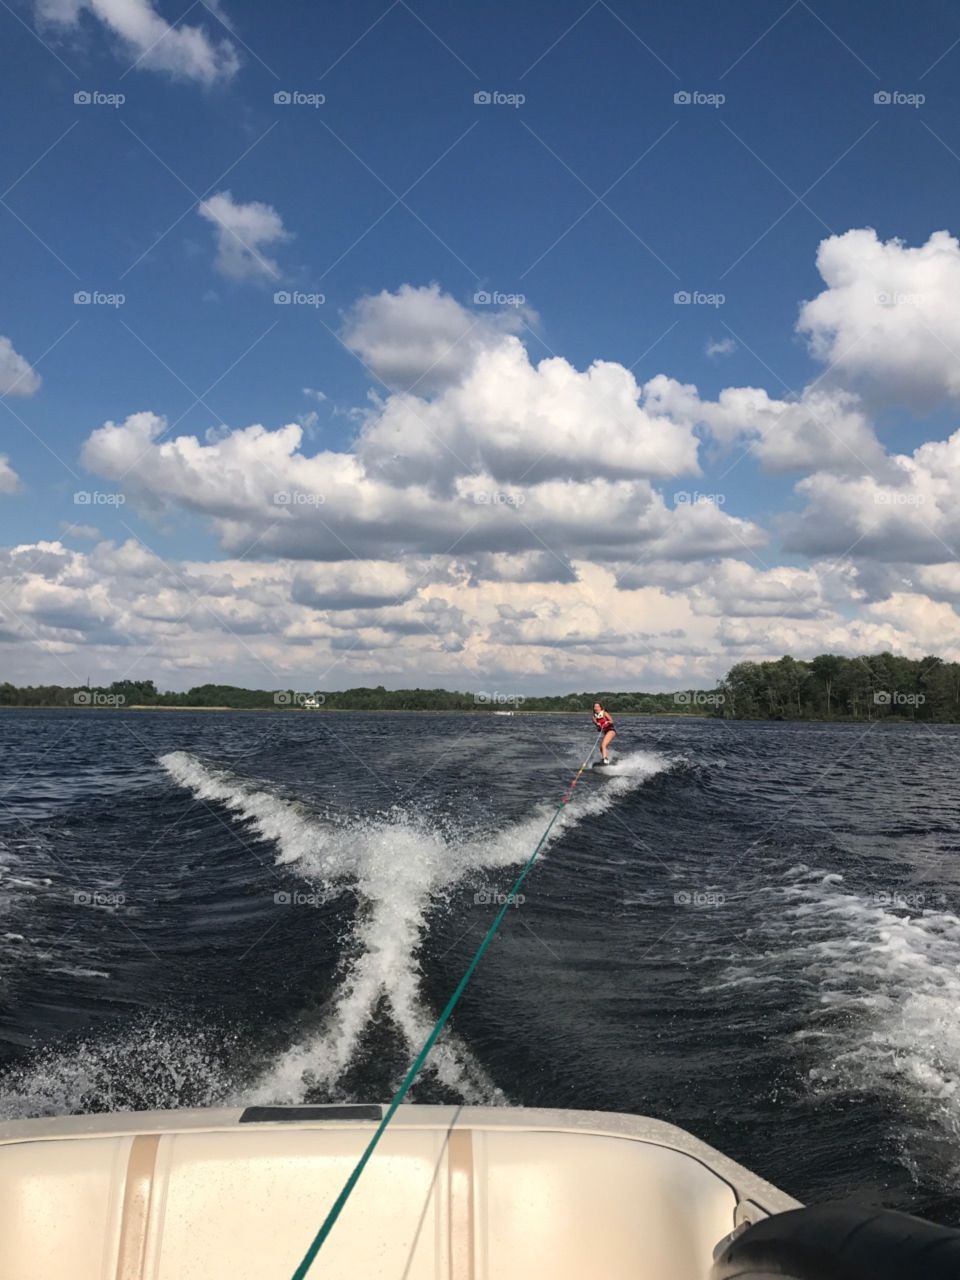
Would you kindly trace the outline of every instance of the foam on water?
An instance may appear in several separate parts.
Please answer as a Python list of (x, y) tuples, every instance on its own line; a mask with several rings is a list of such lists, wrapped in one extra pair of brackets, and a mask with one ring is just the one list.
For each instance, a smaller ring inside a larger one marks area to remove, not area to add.
[(47, 972), (51, 974), (59, 974), (69, 976), (84, 978), (109, 979), (111, 975), (106, 971), (76, 966), (64, 965), (50, 968)]
[(161, 1019), (140, 1021), (113, 1037), (80, 1040), (65, 1047), (53, 1046), (39, 1050), (28, 1062), (5, 1075), (0, 1090), (0, 1116), (8, 1120), (68, 1114), (223, 1105), (232, 1082), (223, 1064), (223, 1050), (230, 1038), (217, 1029), (176, 1027)]
[[(459, 883), (478, 872), (521, 864), (530, 856), (559, 801), (539, 806), (526, 818), (497, 831), (463, 837), (431, 827), (404, 809), (347, 823), (310, 814), (302, 806), (223, 771), (209, 768), (189, 753), (175, 752), (160, 758), (173, 779), (202, 799), (220, 802), (261, 837), (276, 844), (276, 863), (290, 865), (326, 898), (350, 888), (360, 901), (343, 959), (340, 987), (326, 1025), (283, 1053), (243, 1097), (248, 1102), (294, 1102), (302, 1100), (307, 1086), (333, 1090), (353, 1059), (361, 1039), (383, 1001), (411, 1056), (422, 1047), (436, 1015), (422, 1003), (418, 957), (430, 909)], [(670, 767), (671, 761), (658, 753), (638, 752), (621, 758), (600, 787), (581, 785), (555, 824), (544, 849), (584, 817), (599, 814), (652, 776)], [(446, 1033), (431, 1055), (429, 1067), (441, 1082), (467, 1101), (492, 1101), (502, 1096), (456, 1035)]]
[(901, 907), (892, 893), (870, 899), (845, 887), (843, 876), (799, 866), (790, 871), (786, 885), (768, 891), (762, 931), (770, 936), (770, 950), (756, 950), (746, 963), (730, 968), (720, 986), (744, 988), (745, 994), (771, 992), (784, 985), (808, 990), (813, 1001), (810, 1023), (796, 1038), (814, 1053), (817, 1062), (809, 1071), (809, 1085), (817, 1096), (867, 1094), (882, 1099), (893, 1117), (895, 1139), (906, 1166), (955, 1190), (960, 1177), (960, 919), (931, 896), (929, 903), (916, 894)]
[(344, 849), (337, 849), (337, 862), (326, 864), (323, 854), (327, 831), (310, 812), (294, 802), (257, 787), (224, 770), (205, 766), (190, 753), (172, 752), (161, 757), (160, 762), (177, 784), (191, 791), (198, 799), (218, 802), (242, 819), (247, 820), (261, 839), (277, 843), (280, 862), (294, 862), (308, 857), (318, 869), (337, 875), (343, 869)]

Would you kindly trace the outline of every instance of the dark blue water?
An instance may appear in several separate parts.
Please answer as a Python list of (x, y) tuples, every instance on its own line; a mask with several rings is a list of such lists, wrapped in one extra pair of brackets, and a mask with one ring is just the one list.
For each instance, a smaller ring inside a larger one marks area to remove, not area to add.
[[(9, 1117), (92, 1110), (265, 1101), (385, 1099), (397, 1085), (591, 742), (588, 717), (148, 713), (10, 712), (0, 716), (0, 1114)], [(662, 1117), (689, 1129), (806, 1201), (852, 1193), (951, 1222), (960, 1217), (960, 728), (935, 726), (791, 725), (621, 718), (618, 763), (608, 776), (589, 773), (474, 980), (412, 1100), (468, 1100), (632, 1111)]]

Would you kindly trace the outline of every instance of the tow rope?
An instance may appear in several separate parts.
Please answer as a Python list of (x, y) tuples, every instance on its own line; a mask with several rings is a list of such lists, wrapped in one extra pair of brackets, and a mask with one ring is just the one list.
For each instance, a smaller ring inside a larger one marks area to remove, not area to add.
[(305, 1280), (314, 1261), (333, 1228), (382, 1136), (425, 1062), (468, 984), (473, 974), (535, 862), (556, 821), (568, 802), (602, 736), (600, 733), (567, 789), (535, 847), (521, 871), (419, 1053), (409, 1069), (363, 1153), (357, 1162), (293, 1276), (292, 1280)]

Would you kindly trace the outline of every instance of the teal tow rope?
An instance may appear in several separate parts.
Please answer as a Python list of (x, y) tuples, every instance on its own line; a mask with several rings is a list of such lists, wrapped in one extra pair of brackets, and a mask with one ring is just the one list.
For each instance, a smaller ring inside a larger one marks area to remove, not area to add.
[(598, 735), (597, 739), (572, 780), (560, 803), (480, 944), (470, 963), (423, 1046), (407, 1073), (382, 1119), (294, 1274), (292, 1280), (305, 1280), (312, 1265), (339, 1217), (379, 1141), (410, 1088), (447, 1022), (485, 952), (502, 922), (508, 909), (525, 880), (556, 821), (572, 794), (602, 735)]

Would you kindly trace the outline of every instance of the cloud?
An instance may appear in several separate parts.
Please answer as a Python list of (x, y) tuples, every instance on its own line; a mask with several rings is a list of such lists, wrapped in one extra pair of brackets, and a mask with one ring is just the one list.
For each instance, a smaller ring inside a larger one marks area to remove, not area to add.
[(641, 401), (643, 393), (628, 370), (618, 364), (597, 361), (582, 373), (559, 356), (534, 365), (517, 337), (504, 337), (496, 348), (481, 352), (461, 380), (430, 400), (399, 394), (391, 396), (366, 420), (356, 449), (371, 472), (398, 486), (420, 479), (438, 491), (448, 490), (458, 476), (487, 473), (500, 483), (533, 483), (560, 476), (583, 480), (596, 476), (665, 478), (699, 473), (696, 436), (693, 427), (650, 412)]
[[(35, 0), (35, 13), (40, 24), (68, 29), (78, 26), (84, 13), (88, 13), (104, 24), (121, 45), (125, 56), (133, 60), (137, 67), (170, 74), (175, 79), (191, 81), (208, 86), (231, 79), (238, 70), (240, 62), (236, 46), (226, 38), (214, 39), (201, 27), (185, 25), (172, 26), (158, 14), (149, 0)], [(204, 6), (217, 17), (216, 6)]]
[(731, 337), (727, 337), (719, 340), (709, 339), (705, 348), (705, 353), (710, 357), (723, 356), (733, 354), (738, 348), (737, 342)]
[(576, 569), (571, 561), (565, 557), (552, 552), (535, 550), (516, 553), (484, 553), (472, 558), (459, 557), (459, 562), (466, 572), (471, 586), (479, 586), (486, 582), (511, 582), (522, 583), (545, 582), (572, 582), (577, 580)]
[(936, 232), (920, 247), (908, 247), (898, 238), (882, 242), (873, 229), (864, 228), (829, 237), (819, 245), (816, 264), (828, 288), (801, 308), (797, 328), (807, 335), (813, 355), (831, 366), (831, 376), (878, 399), (890, 398), (922, 410), (942, 401), (960, 398), (960, 242), (944, 230)]
[(618, 590), (630, 591), (650, 586), (661, 587), (668, 591), (684, 590), (701, 582), (711, 574), (712, 566), (710, 559), (680, 561), (644, 556), (637, 561), (613, 566), (616, 575), (615, 584)]
[(917, 590), (899, 591), (849, 617), (859, 599), (852, 573), (818, 563), (807, 569), (761, 569), (726, 558), (710, 567), (692, 593), (684, 586), (682, 567), (670, 585), (616, 589), (614, 568), (579, 561), (574, 579), (542, 581), (516, 575), (475, 588), (466, 574), (423, 563), (398, 565), (386, 560), (320, 565), (287, 560), (171, 561), (132, 539), (120, 546), (104, 541), (88, 551), (70, 550), (57, 541), (28, 544), (0, 552), (0, 636), (8, 678), (21, 683), (111, 680), (129, 673), (178, 688), (207, 679), (270, 688), (340, 688), (358, 684), (439, 684), (463, 688), (489, 688), (491, 679), (508, 688), (673, 687), (710, 682), (740, 659), (889, 649), (916, 656), (933, 651), (960, 660), (960, 619), (950, 606)]
[(807, 387), (795, 399), (775, 400), (763, 388), (733, 387), (722, 389), (716, 401), (701, 400), (695, 386), (682, 384), (661, 374), (646, 383), (647, 405), (683, 425), (704, 425), (716, 441), (725, 447), (747, 445), (764, 470), (773, 472), (827, 470), (856, 473), (885, 468), (886, 456), (858, 396), (841, 388)]
[(942, 657), (945, 653), (956, 653), (960, 642), (960, 616), (950, 604), (930, 599), (920, 592), (897, 592), (884, 601), (868, 605), (864, 613), (870, 618), (876, 618), (889, 625), (895, 626), (900, 636), (910, 636), (908, 656), (917, 657), (935, 654)]
[(15, 351), (9, 338), (0, 335), (0, 395), (31, 395), (39, 389), (41, 380), (27, 360)]
[(12, 494), (18, 491), (20, 487), (20, 479), (10, 464), (7, 455), (0, 454), (0, 494)]
[(628, 369), (612, 362), (596, 361), (583, 372), (558, 356), (534, 364), (518, 337), (509, 330), (517, 324), (517, 316), (477, 316), (432, 286), (423, 290), (405, 286), (395, 293), (362, 300), (348, 319), (345, 340), (386, 383), (408, 388), (389, 395), (367, 414), (356, 451), (370, 472), (396, 486), (424, 482), (437, 492), (449, 492), (458, 476), (486, 474), (501, 483), (534, 483), (556, 477), (665, 477), (698, 470), (696, 434), (689, 423), (679, 424), (647, 407), (642, 389)]
[(292, 584), (291, 597), (297, 603), (316, 611), (370, 610), (393, 606), (411, 597), (424, 577), (423, 570), (409, 562), (399, 566), (386, 560), (346, 566), (324, 566), (298, 570)]
[(825, 598), (825, 581), (823, 571), (780, 566), (760, 571), (742, 561), (726, 559), (711, 568), (690, 593), (691, 606), (694, 612), (720, 617), (772, 617), (782, 619), (820, 618), (830, 616), (832, 608)]
[(272, 431), (258, 425), (226, 432), (205, 444), (190, 435), (165, 440), (165, 419), (146, 411), (95, 430), (84, 445), (81, 462), (91, 471), (122, 483), (126, 492), (149, 509), (180, 508), (209, 517), (228, 551), (327, 561), (398, 557), (406, 555), (473, 556), (485, 552), (549, 551), (563, 559), (576, 555), (602, 560), (647, 553), (679, 558), (761, 545), (765, 536), (753, 523), (728, 516), (715, 507), (670, 509), (645, 478), (547, 479), (512, 485), (489, 473), (459, 475), (440, 493), (424, 483), (379, 475), (359, 452), (302, 453), (303, 428), (292, 423)]
[[(137, 413), (120, 424), (108, 422), (91, 434), (81, 454), (86, 468), (120, 482), (141, 505), (154, 510), (179, 507), (211, 518), (226, 550), (320, 561), (412, 556), (460, 557), (474, 579), (486, 570), (541, 579), (545, 577), (569, 576), (571, 559), (621, 560), (644, 556), (682, 560), (704, 554), (724, 554), (763, 544), (763, 531), (716, 508), (669, 508), (650, 480), (698, 470), (698, 439), (691, 422), (676, 422), (621, 365), (598, 361), (582, 372), (557, 356), (534, 365), (518, 338), (484, 317), (483, 337), (466, 363), (431, 395), (391, 393), (368, 410), (353, 449), (306, 453), (301, 425), (221, 429), (202, 442), (191, 435), (167, 440), (165, 419), (151, 412)], [(352, 338), (378, 366), (409, 372), (436, 356), (438, 334), (472, 322), (465, 308), (431, 288), (379, 295), (348, 317)]]
[[(226, 557), (217, 562), (168, 564), (136, 544), (100, 544), (83, 557), (58, 545), (19, 550), (8, 566), (14, 615), (0, 614), (5, 633), (26, 619), (35, 632), (29, 653), (66, 656), (83, 646), (108, 667), (121, 648), (150, 650), (151, 674), (195, 672), (207, 662), (218, 678), (280, 686), (297, 672), (336, 672), (327, 684), (431, 682), (481, 688), (500, 675), (526, 688), (684, 685), (714, 679), (738, 659), (890, 649), (960, 656), (960, 642), (946, 613), (960, 597), (960, 579), (949, 571), (960, 534), (960, 435), (901, 455), (886, 455), (874, 432), (867, 398), (825, 378), (782, 400), (754, 387), (726, 387), (711, 401), (689, 385), (660, 374), (641, 385), (623, 365), (600, 360), (581, 370), (560, 356), (535, 361), (520, 340), (517, 314), (475, 313), (436, 288), (405, 286), (364, 299), (346, 315), (344, 336), (385, 386), (355, 415), (356, 435), (349, 447), (316, 450), (301, 425), (222, 427), (208, 433), (173, 435), (161, 413), (144, 411), (94, 429), (83, 446), (82, 465), (115, 482), (147, 517), (187, 511), (208, 522)], [(785, 520), (786, 550), (810, 557), (808, 565), (753, 564), (768, 537), (756, 522), (733, 515), (724, 496), (682, 502), (680, 492), (718, 487), (700, 476), (700, 444), (706, 438), (709, 452), (749, 450), (767, 470), (800, 469), (799, 510)], [(930, 644), (938, 625), (944, 644)]]
[(260, 251), (263, 247), (288, 241), (293, 237), (283, 226), (282, 218), (272, 206), (256, 201), (244, 204), (235, 201), (230, 191), (224, 190), (199, 203), (198, 214), (214, 225), (216, 232), (216, 246), (215, 269), (226, 278), (237, 282), (279, 280), (280, 272), (277, 262)]
[(722, 391), (716, 405), (707, 407), (704, 419), (720, 439), (729, 432), (752, 442), (752, 451), (764, 469), (774, 472), (819, 469), (844, 473), (883, 468), (885, 456), (872, 425), (855, 395), (839, 389), (808, 388), (795, 400), (775, 400), (762, 391), (750, 388), (733, 388)]
[(480, 352), (499, 346), (505, 334), (521, 331), (524, 314), (514, 309), (481, 313), (469, 311), (434, 284), (420, 287), (404, 284), (394, 294), (387, 291), (361, 298), (347, 315), (343, 339), (376, 378), (393, 390), (410, 391), (416, 388), (421, 396), (461, 382)]
[[(952, 561), (947, 563), (917, 567), (913, 572), (915, 581), (928, 597), (960, 603), (960, 562)], [(906, 583), (912, 587), (913, 582)]]
[(851, 555), (898, 564), (934, 564), (960, 558), (960, 430), (944, 441), (925, 442), (910, 455), (894, 455), (887, 460), (884, 478), (871, 476), (845, 477), (818, 473), (802, 480), (796, 488), (806, 505), (792, 523), (785, 543), (786, 549), (812, 555)]

